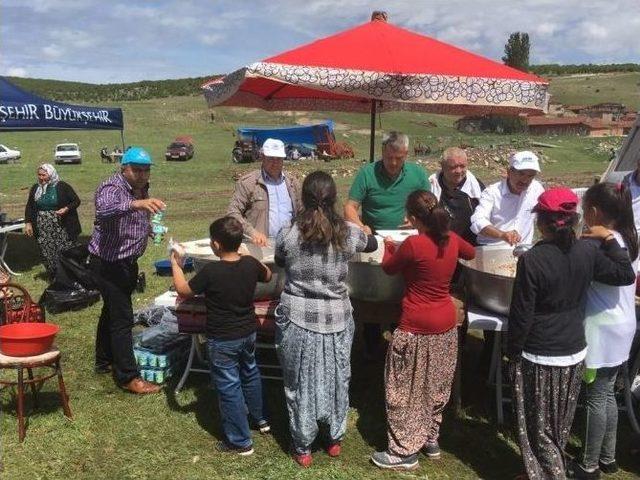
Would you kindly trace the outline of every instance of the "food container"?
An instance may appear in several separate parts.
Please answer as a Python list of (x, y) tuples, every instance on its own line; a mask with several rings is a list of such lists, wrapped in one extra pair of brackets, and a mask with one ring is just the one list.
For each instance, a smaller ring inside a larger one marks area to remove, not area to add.
[[(265, 247), (260, 247), (252, 243), (242, 243), (239, 249), (239, 253), (249, 254), (266, 264), (272, 270), (272, 278), (270, 282), (266, 283), (258, 283), (254, 295), (254, 300), (260, 300), (278, 298), (283, 290), (285, 281), (285, 277), (283, 269), (275, 265), (274, 258), (274, 245), (269, 245)], [(181, 243), (187, 255), (193, 259), (195, 271), (199, 271), (207, 262), (220, 261), (219, 257), (216, 256), (211, 249), (209, 238)]]
[(60, 329), (56, 324), (33, 322), (26, 322), (24, 323), (16, 323), (0, 326), (0, 350), (4, 355), (16, 357), (21, 357), (36, 356), (46, 352), (51, 348), (55, 337)]
[(517, 259), (513, 254), (514, 247), (507, 245), (476, 246), (476, 257), (472, 260), (459, 260), (465, 269), (465, 284), (469, 295), (468, 299), (479, 306), (497, 314), (508, 315), (509, 311), (516, 270)]
[[(399, 303), (404, 295), (404, 278), (400, 275), (386, 275), (381, 266), (384, 250), (383, 236), (377, 235), (378, 247), (375, 252), (367, 253), (357, 253), (350, 262), (347, 281), (350, 297), (357, 300), (369, 302)], [(409, 230), (396, 230), (392, 231), (381, 231), (377, 233), (384, 233), (400, 243), (410, 234), (406, 235)]]

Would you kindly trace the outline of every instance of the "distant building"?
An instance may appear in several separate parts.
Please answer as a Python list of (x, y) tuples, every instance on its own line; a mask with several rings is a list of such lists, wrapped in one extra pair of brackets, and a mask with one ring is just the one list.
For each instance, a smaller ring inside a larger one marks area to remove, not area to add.
[(585, 117), (556, 117), (535, 116), (527, 118), (527, 132), (532, 135), (589, 135), (589, 129), (585, 122)]
[(628, 111), (627, 107), (623, 104), (615, 102), (607, 102), (591, 105), (569, 105), (565, 107), (565, 111), (570, 111), (579, 116), (583, 116), (591, 118), (598, 118), (607, 121), (619, 121)]
[(605, 121), (600, 119), (592, 118), (581, 115), (572, 117), (550, 117), (546, 116), (538, 117), (527, 117), (527, 132), (531, 135), (581, 135), (594, 137), (617, 136), (622, 136), (627, 134), (633, 125), (634, 121)]

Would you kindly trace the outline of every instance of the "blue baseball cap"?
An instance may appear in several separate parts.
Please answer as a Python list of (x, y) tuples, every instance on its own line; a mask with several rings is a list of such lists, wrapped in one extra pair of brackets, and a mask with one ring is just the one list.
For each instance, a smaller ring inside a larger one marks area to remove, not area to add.
[(133, 146), (128, 149), (124, 154), (121, 160), (121, 165), (135, 164), (136, 165), (153, 165), (151, 157), (147, 151), (141, 147)]

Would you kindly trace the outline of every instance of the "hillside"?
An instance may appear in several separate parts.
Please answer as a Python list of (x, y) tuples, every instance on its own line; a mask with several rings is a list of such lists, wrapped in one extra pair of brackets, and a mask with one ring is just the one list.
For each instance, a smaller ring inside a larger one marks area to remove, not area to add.
[(14, 83), (25, 89), (54, 100), (72, 102), (118, 102), (134, 100), (146, 100), (154, 98), (164, 98), (178, 96), (198, 95), (201, 85), (216, 76), (200, 77), (153, 81), (146, 81), (118, 84), (94, 84), (43, 79), (7, 77)]
[[(164, 98), (180, 96), (199, 95), (201, 85), (215, 76), (201, 77), (156, 81), (147, 81), (119, 84), (93, 84), (52, 80), (9, 77), (11, 81), (28, 90), (55, 100), (74, 102), (106, 102), (115, 103), (131, 100), (145, 100), (155, 98)], [(540, 74), (551, 81), (550, 91), (554, 101), (566, 104), (589, 104), (605, 102), (620, 102), (635, 110), (640, 110), (640, 71), (631, 72), (592, 73), (562, 75)]]

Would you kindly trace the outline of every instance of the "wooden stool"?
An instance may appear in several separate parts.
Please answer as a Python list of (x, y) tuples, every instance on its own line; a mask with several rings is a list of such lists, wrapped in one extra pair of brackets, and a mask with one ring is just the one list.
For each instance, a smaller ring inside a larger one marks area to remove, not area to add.
[[(58, 387), (64, 414), (67, 418), (73, 418), (69, 405), (60, 363), (61, 355), (60, 351), (53, 347), (51, 350), (40, 355), (28, 357), (13, 357), (4, 355), (0, 353), (0, 370), (16, 370), (17, 376), (17, 381), (13, 381), (0, 379), (0, 385), (9, 386), (17, 386), (17, 408), (19, 441), (22, 442), (26, 435), (24, 408), (24, 395), (25, 385), (30, 385), (35, 408), (38, 404), (37, 394), (45, 381), (55, 376), (58, 376)], [(34, 368), (48, 367), (52, 369), (52, 373), (45, 374), (34, 377), (33, 372)], [(26, 370), (28, 379), (24, 379), (24, 370)]]

